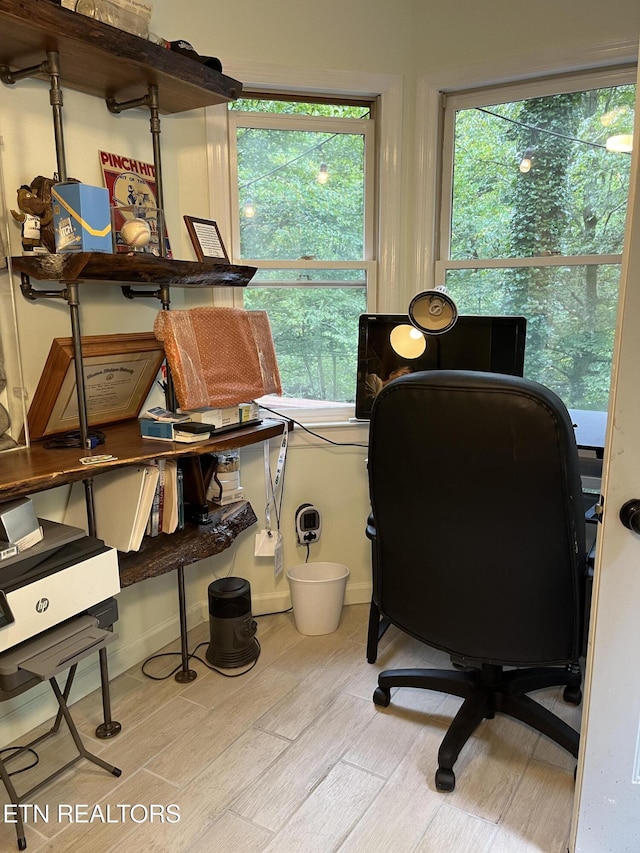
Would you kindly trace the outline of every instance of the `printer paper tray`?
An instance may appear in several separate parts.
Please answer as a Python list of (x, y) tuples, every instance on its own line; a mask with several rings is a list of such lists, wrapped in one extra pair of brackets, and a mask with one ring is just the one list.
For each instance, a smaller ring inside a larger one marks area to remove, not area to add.
[(19, 668), (46, 680), (67, 669), (84, 658), (98, 650), (116, 638), (115, 633), (96, 627), (90, 626), (77, 633), (59, 642), (36, 655), (20, 662)]

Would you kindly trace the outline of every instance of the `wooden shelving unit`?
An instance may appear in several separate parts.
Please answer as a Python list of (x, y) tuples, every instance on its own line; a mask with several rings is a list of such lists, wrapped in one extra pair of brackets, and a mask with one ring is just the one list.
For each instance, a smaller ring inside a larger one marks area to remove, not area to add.
[(198, 62), (131, 34), (56, 5), (48, 0), (0, 0), (0, 64), (11, 68), (35, 66), (42, 62), (48, 50), (59, 53), (63, 86), (105, 99), (115, 98), (126, 100), (137, 98), (151, 85), (158, 85), (159, 111), (165, 115), (230, 101), (239, 97), (242, 91), (241, 83)]
[[(59, 177), (67, 180), (62, 128), (62, 88), (68, 88), (104, 99), (111, 113), (138, 107), (149, 107), (159, 207), (162, 201), (158, 115), (175, 113), (227, 102), (240, 96), (243, 84), (188, 57), (59, 6), (47, 0), (0, 0), (0, 79), (10, 87), (27, 76), (49, 81)], [(82, 367), (82, 339), (79, 314), (80, 291), (84, 286), (126, 285), (125, 295), (155, 295), (131, 291), (130, 285), (156, 285), (164, 309), (168, 308), (170, 287), (246, 286), (256, 269), (211, 261), (193, 262), (151, 256), (80, 253), (72, 254), (12, 258), (13, 269), (21, 274), (21, 290), (26, 299), (63, 298), (68, 303), (74, 347), (81, 436), (86, 444), (88, 427)], [(7, 500), (81, 480), (86, 484), (89, 531), (95, 530), (92, 495), (93, 479), (107, 470), (163, 457), (189, 456), (246, 446), (282, 434), (284, 423), (273, 421), (243, 429), (197, 445), (161, 442), (140, 438), (137, 420), (106, 428), (106, 450), (118, 458), (94, 467), (82, 465), (78, 459), (88, 453), (81, 448), (47, 450), (41, 442), (3, 455), (0, 471), (0, 500)], [(139, 553), (120, 556), (122, 586), (177, 568), (183, 667), (176, 680), (190, 680), (196, 674), (188, 669), (183, 566), (226, 549), (238, 533), (257, 521), (247, 501), (227, 507), (211, 509), (212, 524), (187, 526), (182, 532), (146, 539)], [(111, 719), (106, 653), (101, 648), (100, 657), (105, 721), (96, 734), (107, 738), (120, 729)], [(29, 279), (57, 283), (58, 290), (34, 290)]]

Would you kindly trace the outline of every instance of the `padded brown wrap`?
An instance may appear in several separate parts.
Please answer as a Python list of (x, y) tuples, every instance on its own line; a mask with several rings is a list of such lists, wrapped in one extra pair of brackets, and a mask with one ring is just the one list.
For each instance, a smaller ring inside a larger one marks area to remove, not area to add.
[(268, 315), (263, 311), (248, 311), (243, 309), (203, 307), (185, 310), (160, 311), (154, 323), (154, 334), (163, 344), (173, 380), (177, 400), (180, 408), (225, 407), (252, 400), (267, 394), (283, 394)]

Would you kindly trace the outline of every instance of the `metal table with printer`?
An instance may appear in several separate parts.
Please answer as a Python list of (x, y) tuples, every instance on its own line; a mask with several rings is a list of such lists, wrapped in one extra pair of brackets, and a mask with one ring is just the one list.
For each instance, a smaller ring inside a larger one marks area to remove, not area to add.
[[(0, 533), (8, 537), (0, 562), (0, 701), (11, 699), (48, 680), (58, 703), (58, 713), (49, 731), (0, 760), (0, 777), (14, 806), (18, 849), (26, 849), (25, 831), (19, 805), (30, 800), (31, 796), (83, 757), (118, 777), (122, 771), (88, 751), (84, 746), (67, 705), (77, 666), (82, 659), (99, 651), (116, 637), (112, 629), (118, 618), (117, 604), (114, 597), (120, 590), (117, 552), (81, 529), (35, 517), (30, 500), (23, 499), (0, 506)], [(77, 749), (77, 755), (26, 791), (18, 794), (6, 765), (58, 731), (64, 718)], [(39, 541), (24, 547), (24, 540), (34, 536), (34, 525), (42, 533)], [(58, 684), (57, 676), (69, 670), (63, 690)], [(19, 550), (16, 542), (23, 543), (23, 550)]]

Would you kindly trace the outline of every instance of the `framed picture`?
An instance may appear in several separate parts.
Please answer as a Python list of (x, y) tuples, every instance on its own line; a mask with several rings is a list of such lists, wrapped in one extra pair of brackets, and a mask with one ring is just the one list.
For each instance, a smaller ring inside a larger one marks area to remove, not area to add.
[(210, 260), (228, 263), (229, 259), (216, 222), (184, 215), (184, 220), (198, 260), (201, 261)]
[[(89, 426), (93, 427), (130, 419), (137, 417), (157, 376), (165, 356), (163, 345), (150, 333), (138, 333), (83, 337), (82, 342), (84, 381)], [(72, 338), (55, 338), (52, 343), (42, 374), (27, 416), (30, 439), (34, 440), (50, 435), (74, 430), (80, 427), (76, 389), (75, 361)]]

